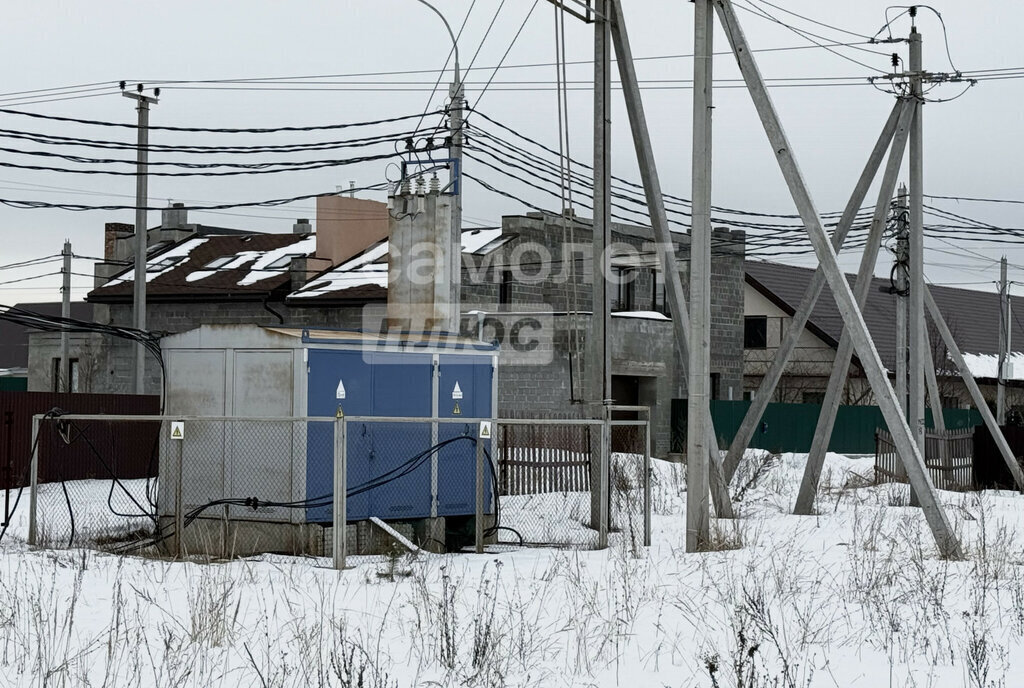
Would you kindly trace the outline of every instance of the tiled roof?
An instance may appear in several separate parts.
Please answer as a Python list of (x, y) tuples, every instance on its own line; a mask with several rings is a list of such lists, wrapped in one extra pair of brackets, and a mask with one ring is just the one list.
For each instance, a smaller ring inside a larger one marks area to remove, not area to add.
[[(996, 355), (999, 347), (999, 295), (994, 291), (979, 291), (931, 285), (930, 291), (964, 354)], [(796, 310), (811, 281), (813, 269), (768, 262), (746, 261), (746, 282), (791, 315)], [(884, 364), (891, 370), (895, 367), (895, 328), (896, 296), (888, 292), (890, 285), (889, 278), (873, 279), (863, 316)], [(844, 322), (827, 285), (811, 314), (808, 328), (820, 338), (836, 346), (841, 336)], [(1012, 318), (1011, 342), (1024, 346), (1024, 329), (1018, 319)], [(846, 275), (848, 282), (853, 286), (855, 275)]]
[[(189, 238), (149, 256), (147, 263), (147, 298), (156, 300), (189, 299), (212, 296), (261, 298), (271, 293), (290, 288), (289, 264), (291, 257), (303, 257), (315, 253), (315, 236), (308, 234), (237, 234)], [(120, 301), (132, 299), (134, 268), (130, 268), (112, 278), (108, 284), (92, 291), (87, 298), (94, 302)]]

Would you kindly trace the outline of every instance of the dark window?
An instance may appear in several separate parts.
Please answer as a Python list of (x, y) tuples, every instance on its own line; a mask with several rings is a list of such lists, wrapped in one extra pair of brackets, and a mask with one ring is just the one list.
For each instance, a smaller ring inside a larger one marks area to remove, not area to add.
[(512, 272), (509, 270), (503, 270), (500, 274), (500, 279), (498, 293), (498, 301), (499, 305), (507, 305), (511, 303)]
[(68, 368), (68, 379), (64, 385), (61, 381), (61, 357), (53, 358), (52, 381), (52, 392), (78, 392), (79, 368), (78, 363), (80, 362), (75, 358), (70, 358)]
[(710, 373), (710, 387), (709, 392), (711, 400), (720, 400), (721, 374), (719, 373)]
[(749, 349), (765, 349), (767, 346), (767, 316), (746, 316), (744, 319), (744, 348)]
[(616, 298), (611, 310), (616, 311), (629, 311), (634, 309), (634, 289), (636, 274), (635, 269), (626, 267), (615, 267), (613, 270), (617, 286)]
[(652, 277), (653, 292), (652, 295), (652, 310), (668, 316), (669, 310), (667, 300), (666, 285), (663, 273), (659, 270), (654, 270)]
[(944, 408), (956, 409), (960, 408), (960, 402), (958, 397), (952, 396), (941, 396), (941, 407)]

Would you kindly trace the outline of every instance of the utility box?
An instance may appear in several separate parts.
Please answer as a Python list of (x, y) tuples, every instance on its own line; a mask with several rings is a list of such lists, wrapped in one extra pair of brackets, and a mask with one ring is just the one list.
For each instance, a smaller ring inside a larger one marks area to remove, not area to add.
[[(432, 447), (458, 436), (476, 438), (476, 422), (432, 422), (430, 418), (491, 418), (496, 407), (497, 346), (454, 335), (379, 335), (360, 332), (243, 325), (205, 325), (191, 331), (166, 337), (162, 342), (165, 365), (165, 413), (170, 416), (221, 416), (251, 419), (218, 424), (196, 421), (198, 436), (185, 425), (189, 456), (184, 459), (182, 499), (187, 511), (217, 499), (254, 497), (262, 501), (293, 503), (319, 499), (313, 507), (256, 509), (228, 506), (226, 520), (299, 525), (332, 523), (333, 515), (328, 497), (333, 491), (335, 417), (424, 418), (423, 422), (351, 421), (347, 423), (347, 522), (359, 522), (375, 517), (392, 522), (473, 515), (475, 511), (476, 457), (475, 441), (454, 441), (431, 453)], [(174, 478), (160, 481), (160, 514), (173, 517)], [(173, 445), (162, 443), (160, 476), (171, 474)], [(308, 417), (325, 419), (285, 423), (259, 419)], [(486, 475), (485, 504), (492, 504), (491, 474)], [(410, 469), (410, 461), (421, 454), (425, 457)], [(302, 549), (298, 545), (264, 549)]]

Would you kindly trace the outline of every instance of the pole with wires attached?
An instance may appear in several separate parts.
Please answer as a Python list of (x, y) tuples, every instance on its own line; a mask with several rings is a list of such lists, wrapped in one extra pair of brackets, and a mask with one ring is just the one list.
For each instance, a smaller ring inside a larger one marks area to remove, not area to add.
[[(67, 321), (70, 317), (71, 270), (72, 248), (70, 240), (65, 240), (62, 252), (63, 261), (61, 273), (62, 273), (62, 301), (61, 316)], [(62, 328), (60, 343), (60, 358), (59, 379), (56, 391), (70, 392), (75, 391), (71, 383), (69, 351), (69, 332), (67, 328)]]
[[(133, 302), (134, 328), (140, 331), (146, 330), (146, 278), (147, 238), (148, 173), (149, 106), (158, 102), (159, 89), (154, 91), (155, 96), (143, 95), (143, 84), (138, 84), (136, 93), (124, 91), (125, 83), (121, 81), (122, 95), (136, 101), (138, 117), (137, 130), (137, 153), (135, 219), (135, 261)], [(135, 352), (134, 394), (145, 394), (145, 363), (146, 349), (142, 342), (137, 342)]]
[(1006, 396), (1007, 362), (1009, 354), (1011, 325), (1010, 321), (1009, 298), (1009, 284), (1007, 278), (1007, 258), (1003, 256), (1000, 262), (1000, 323), (998, 348), (999, 352), (997, 379), (997, 411), (996, 415), (997, 423), (1001, 426), (1006, 424)]

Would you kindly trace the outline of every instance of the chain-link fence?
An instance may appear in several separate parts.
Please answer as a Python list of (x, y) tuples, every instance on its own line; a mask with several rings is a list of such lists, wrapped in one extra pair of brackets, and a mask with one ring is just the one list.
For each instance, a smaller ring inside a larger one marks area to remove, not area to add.
[(139, 417), (131, 423), (94, 416), (47, 417), (37, 418), (33, 425), (33, 457), (30, 473), (29, 511), (39, 517), (29, 519), (26, 537), (30, 543), (54, 547), (95, 546), (135, 540), (152, 536), (156, 528), (155, 508), (158, 486), (160, 419), (152, 417)]
[[(267, 552), (332, 556), (343, 567), (346, 555), (379, 554), (396, 547), (451, 552), (507, 545), (605, 546), (609, 528), (634, 544), (649, 541), (648, 489), (649, 443), (647, 421), (430, 418), (174, 418), (71, 416), (38, 420), (36, 450), (33, 455), (28, 542), (48, 546), (95, 546), (118, 552), (147, 551), (171, 556), (202, 555), (227, 557)], [(601, 461), (602, 448), (617, 447), (608, 464)]]

